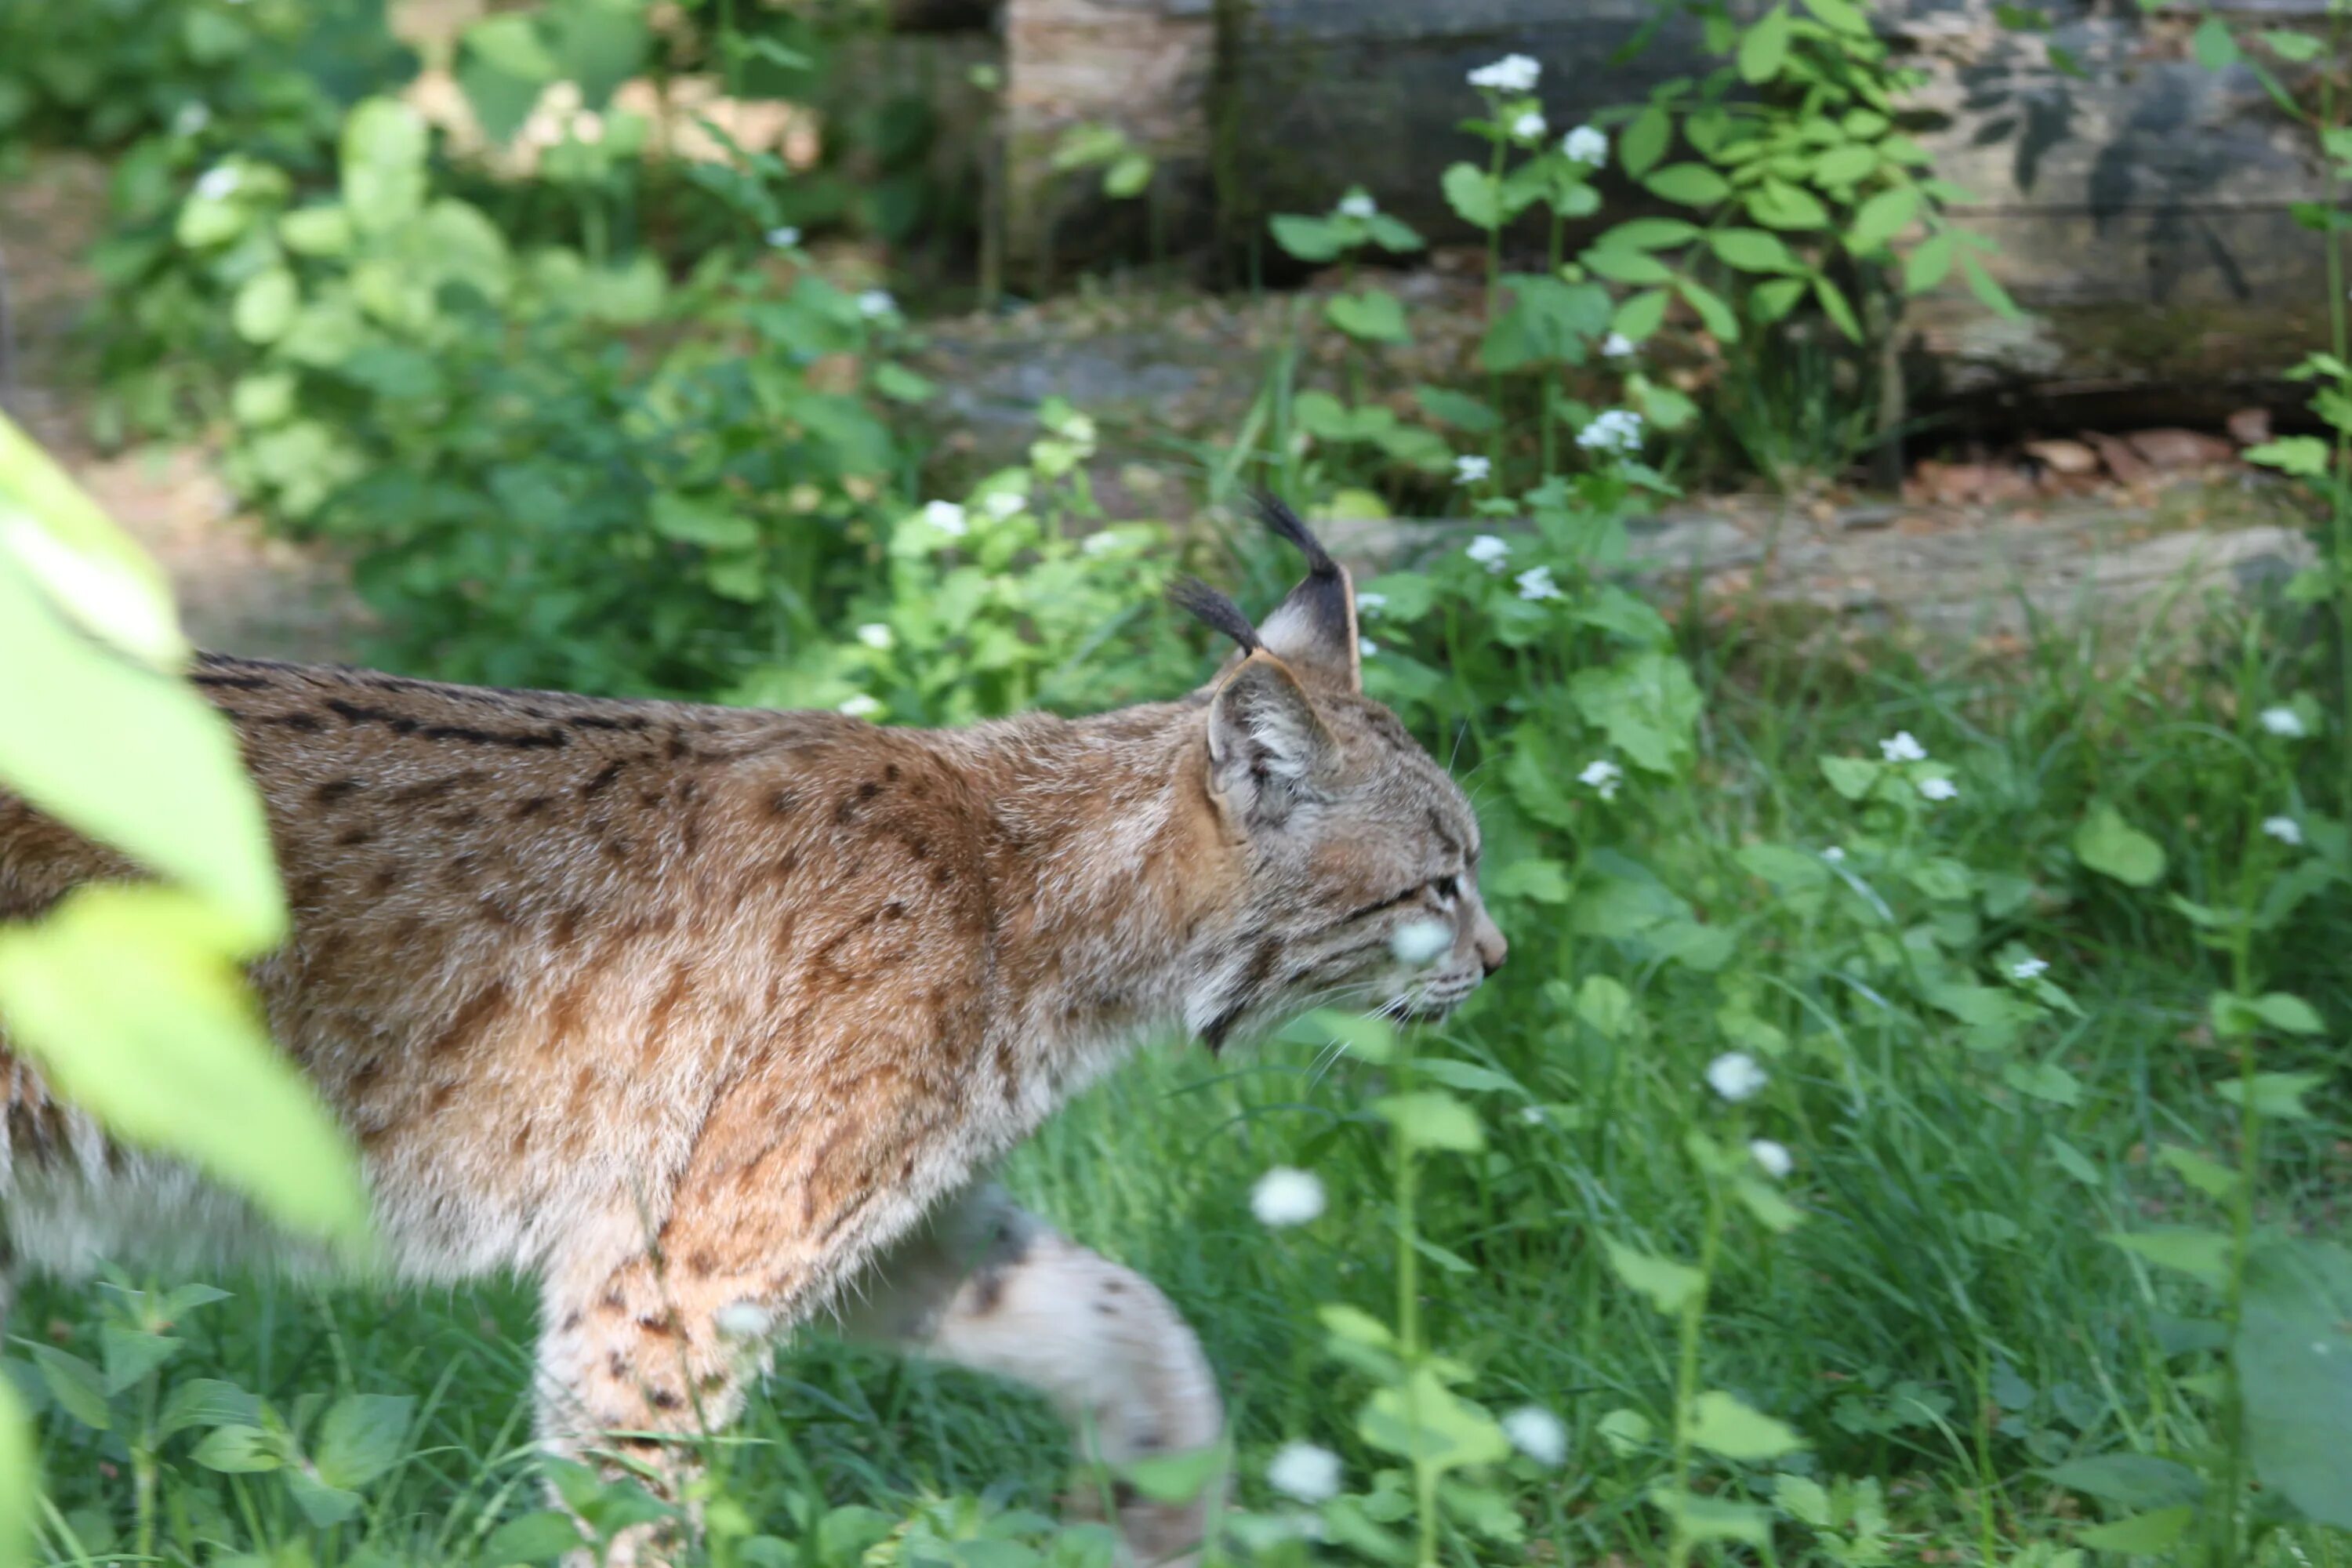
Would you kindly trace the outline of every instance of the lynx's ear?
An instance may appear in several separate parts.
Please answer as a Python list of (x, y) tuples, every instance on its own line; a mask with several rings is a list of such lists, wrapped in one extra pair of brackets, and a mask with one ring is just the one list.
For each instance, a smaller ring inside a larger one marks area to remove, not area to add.
[(1263, 521), (1302, 551), (1307, 561), (1310, 574), (1295, 587), (1258, 630), (1264, 647), (1311, 679), (1338, 683), (1349, 691), (1361, 691), (1360, 641), (1354, 594), (1349, 574), (1328, 552), (1292, 510), (1271, 495), (1260, 494), (1257, 504)]
[(1249, 655), (1220, 683), (1209, 705), (1207, 730), (1211, 791), (1228, 810), (1252, 826), (1278, 826), (1299, 803), (1318, 794), (1318, 784), (1337, 761), (1338, 748), (1304, 688), (1282, 661), (1262, 651)]

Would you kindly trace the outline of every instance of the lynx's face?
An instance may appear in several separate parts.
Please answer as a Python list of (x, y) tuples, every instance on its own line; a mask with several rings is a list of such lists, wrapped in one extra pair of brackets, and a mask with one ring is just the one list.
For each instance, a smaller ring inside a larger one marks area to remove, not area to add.
[(1439, 1018), (1462, 1003), (1504, 961), (1507, 945), (1479, 899), (1479, 828), (1465, 795), (1385, 708), (1361, 695), (1352, 590), (1345, 574), (1285, 510), (1270, 505), (1270, 521), (1305, 549), (1315, 570), (1260, 629), (1202, 589), (1189, 593), (1190, 607), (1241, 641), (1244, 653), (1207, 691), (1208, 788), (1240, 860), (1244, 888), (1217, 972), (1206, 979), (1192, 1005), (1194, 1027), (1213, 1047), (1318, 1004), (1359, 1007), (1402, 1018)]

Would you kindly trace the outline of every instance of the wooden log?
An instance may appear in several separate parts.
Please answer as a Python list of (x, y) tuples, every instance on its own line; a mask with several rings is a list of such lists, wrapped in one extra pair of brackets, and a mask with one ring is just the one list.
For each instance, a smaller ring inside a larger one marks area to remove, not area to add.
[[(2310, 150), (2245, 68), (2210, 73), (2189, 57), (2195, 14), (2149, 16), (2104, 0), (2051, 0), (2049, 34), (2014, 33), (1998, 25), (1993, 0), (1880, 0), (1875, 22), (1931, 79), (1916, 99), (1937, 173), (1970, 192), (1953, 216), (2001, 246), (1990, 268), (2029, 314), (2021, 324), (1994, 317), (1959, 285), (1911, 306), (1901, 332), (1915, 378), (1930, 397), (1983, 405), (2066, 402), (2069, 419), (2216, 418), (2250, 396), (2281, 392), (2274, 374), (2319, 341), (2326, 306), (2324, 248), (2289, 209), (2328, 194)], [(1465, 74), (1507, 51), (1528, 53), (1545, 67), (1539, 92), (1556, 131), (1642, 98), (1657, 80), (1712, 68), (1690, 24), (1675, 22), (1625, 62), (1617, 56), (1655, 13), (1649, 0), (1006, 0), (1015, 122), (1049, 127), (1096, 115), (1176, 154), (1163, 176), (1230, 233), (1262, 236), (1270, 213), (1326, 210), (1352, 184), (1440, 243), (1474, 239), (1439, 194), (1444, 166), (1484, 153), (1457, 125), (1477, 107)], [(2224, 14), (2271, 26), (2320, 18), (2327, 0), (2225, 0)], [(1013, 217), (1016, 250), (1035, 226), (1047, 209), (1034, 205)], [(2082, 63), (2084, 80), (2053, 65), (2053, 45)], [(1013, 159), (1034, 161), (1044, 144), (1034, 137)], [(1610, 216), (1634, 210), (1620, 189)]]

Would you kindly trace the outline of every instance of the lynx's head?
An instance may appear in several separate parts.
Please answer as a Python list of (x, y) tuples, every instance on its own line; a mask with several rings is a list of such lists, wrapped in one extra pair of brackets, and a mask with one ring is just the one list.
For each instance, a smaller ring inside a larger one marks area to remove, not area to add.
[(1503, 963), (1507, 945), (1479, 899), (1479, 827), (1465, 795), (1385, 707), (1362, 694), (1357, 613), (1350, 579), (1288, 509), (1269, 498), (1261, 504), (1266, 521), (1305, 552), (1311, 571), (1260, 627), (1226, 598), (1198, 583), (1180, 587), (1180, 603), (1239, 644), (1239, 651), (1200, 697), (1205, 709), (1207, 792), (1241, 867), (1242, 898), (1219, 969), (1196, 991), (1188, 1022), (1212, 1047), (1314, 1005), (1352, 1005), (1408, 1018), (1438, 1018), (1455, 1007)]

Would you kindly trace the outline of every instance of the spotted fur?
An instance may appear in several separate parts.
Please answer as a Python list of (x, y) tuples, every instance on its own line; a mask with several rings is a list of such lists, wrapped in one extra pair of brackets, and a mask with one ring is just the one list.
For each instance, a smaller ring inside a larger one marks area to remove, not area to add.
[[(1314, 572), (1210, 686), (1183, 699), (1070, 721), (1038, 714), (950, 731), (883, 729), (845, 717), (471, 689), (356, 670), (202, 656), (190, 678), (234, 723), (268, 817), (294, 919), (291, 940), (253, 970), (272, 1032), (347, 1129), (362, 1160), (390, 1268), (414, 1282), (516, 1269), (541, 1281), (541, 1426), (555, 1445), (663, 1461), (666, 1439), (725, 1421), (740, 1404), (747, 1339), (793, 1327), (848, 1296), (872, 1301), (900, 1339), (1037, 1380), (1087, 1422), (1115, 1416), (1129, 1453), (1213, 1439), (1217, 1405), (1192, 1338), (1150, 1287), (1018, 1216), (996, 1226), (1030, 1241), (945, 1243), (1003, 1205), (974, 1180), (1075, 1090), (1141, 1040), (1182, 1029), (1217, 1047), (1323, 999), (1433, 1015), (1456, 1005), (1504, 955), (1476, 894), (1477, 825), (1461, 792), (1356, 681), (1352, 594), (1318, 549)], [(68, 1273), (129, 1255), (192, 1269), (299, 1255), (236, 1199), (165, 1158), (115, 1147), (0, 1040), (0, 1256)], [(79, 883), (131, 874), (119, 859), (0, 795), (0, 920), (36, 917)], [(1015, 1353), (985, 1325), (1013, 1300), (1024, 1316), (1093, 1321), (1114, 1324), (1066, 1337), (1076, 1372), (1057, 1384), (1031, 1332)], [(1391, 950), (1413, 920), (1443, 922), (1446, 951), (1416, 968)], [(1183, 1523), (1131, 1532), (1160, 1552)]]

